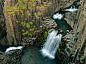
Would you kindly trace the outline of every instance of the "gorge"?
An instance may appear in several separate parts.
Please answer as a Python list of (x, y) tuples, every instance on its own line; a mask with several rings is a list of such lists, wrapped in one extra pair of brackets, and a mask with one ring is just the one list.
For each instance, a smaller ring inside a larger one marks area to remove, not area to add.
[[(0, 51), (0, 63), (3, 64), (7, 63), (10, 64), (65, 64), (80, 63), (85, 64), (86, 56), (86, 18), (86, 1), (84, 0), (35, 0), (29, 0), (7, 0), (0, 0), (0, 13), (1, 17), (0, 22), (0, 49), (4, 46), (8, 48), (8, 47), (17, 46), (23, 46), (23, 49), (12, 50), (6, 53)], [(51, 60), (45, 56), (48, 56), (49, 58), (49, 53), (52, 53), (50, 54), (54, 59), (55, 57), (55, 60)], [(56, 31), (56, 32), (52, 31), (50, 34), (48, 33), (53, 27)], [(58, 38), (59, 36), (63, 38), (61, 39), (58, 39)], [(54, 36), (57, 34), (54, 34), (58, 31), (57, 36)], [(44, 54), (44, 58), (40, 53)], [(52, 20), (51, 16), (54, 15)], [(49, 36), (52, 34), (51, 39)], [(64, 36), (60, 36), (61, 33)], [(46, 50), (48, 51), (46, 52), (42, 52)], [(55, 41), (59, 41), (59, 42), (53, 42)], [(70, 9), (74, 9), (74, 13), (73, 10)], [(41, 52), (40, 51), (38, 50), (41, 50)], [(41, 48), (42, 46), (42, 50)], [(57, 38), (54, 38), (55, 37)], [(61, 43), (60, 41), (61, 40)], [(50, 52), (51, 51), (53, 52)]]

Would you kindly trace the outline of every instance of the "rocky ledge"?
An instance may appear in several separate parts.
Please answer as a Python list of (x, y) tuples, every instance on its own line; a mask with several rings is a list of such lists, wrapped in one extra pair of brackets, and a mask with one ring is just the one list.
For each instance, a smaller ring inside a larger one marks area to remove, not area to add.
[(22, 54), (22, 50), (15, 50), (5, 53), (0, 51), (0, 64), (20, 64), (20, 58)]

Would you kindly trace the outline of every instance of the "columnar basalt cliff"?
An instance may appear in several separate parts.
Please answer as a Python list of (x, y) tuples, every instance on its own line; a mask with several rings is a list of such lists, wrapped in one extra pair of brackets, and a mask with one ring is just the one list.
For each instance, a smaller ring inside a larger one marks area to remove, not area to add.
[(6, 27), (4, 14), (3, 12), (4, 0), (0, 0), (0, 45), (7, 45), (8, 41), (7, 42), (6, 31)]
[[(4, 13), (5, 19), (0, 19), (0, 29), (4, 31), (0, 31), (0, 38), (1, 36), (1, 35), (5, 34), (6, 31), (7, 33), (7, 38), (9, 42), (5, 43), (6, 37), (2, 39), (0, 41), (2, 40), (2, 42), (0, 42), (1, 45), (15, 45), (27, 43), (33, 45), (34, 40), (39, 36), (41, 35), (40, 32), (44, 30), (48, 30), (50, 28), (55, 28), (57, 25), (55, 21), (56, 20), (54, 20), (50, 18), (53, 13), (70, 5), (75, 1), (77, 0), (35, 0), (37, 1), (33, 0), (34, 1), (28, 0), (6, 0), (4, 1), (0, 0), (0, 14)], [(62, 59), (60, 64), (68, 64), (70, 61), (70, 64), (74, 62), (76, 62), (76, 60), (78, 60), (81, 50), (82, 49), (84, 44), (86, 45), (86, 0), (81, 0), (79, 3), (82, 5), (78, 7), (80, 8), (75, 12), (73, 13), (67, 12), (69, 13), (65, 13), (65, 18), (64, 18), (67, 22), (73, 29), (73, 30), (68, 33), (68, 34), (63, 37), (64, 42), (65, 40), (64, 46), (66, 46), (64, 53), (61, 52), (62, 54), (61, 58), (62, 56), (63, 62)], [(86, 57), (86, 49), (85, 47), (84, 57)], [(1, 9), (3, 6), (3, 1), (4, 3), (4, 7), (5, 8)], [(3, 24), (4, 20), (6, 20), (5, 23), (4, 22)], [(2, 26), (3, 28), (3, 29), (1, 28)], [(6, 28), (5, 26), (6, 23)]]
[[(9, 42), (9, 45), (13, 45), (22, 44), (21, 41), (23, 39), (26, 37), (32, 38), (34, 37), (36, 38), (39, 34), (39, 32), (45, 29), (51, 28), (55, 28), (57, 26), (54, 20), (53, 20), (54, 22), (53, 23), (43, 22), (43, 18), (46, 17), (50, 16), (49, 17), (53, 14), (53, 13), (61, 8), (63, 8), (67, 6), (70, 5), (72, 5), (70, 4), (74, 2), (72, 0), (68, 1), (70, 0), (65, 1), (65, 0), (62, 1), (58, 0), (46, 0), (38, 1), (40, 0), (34, 1), (36, 0), (32, 1), (24, 0), (26, 1), (22, 0), (5, 0), (4, 4), (4, 8), (3, 9), (5, 10), (3, 10), (6, 21), (5, 24), (6, 22), (7, 34), (7, 38)], [(49, 19), (49, 18), (45, 18), (50, 20), (47, 21), (53, 21)], [(46, 26), (49, 25), (50, 25), (50, 27)], [(63, 2), (65, 4), (63, 5)], [(65, 6), (64, 5), (67, 5)], [(45, 24), (46, 23), (48, 24)]]
[[(80, 1), (81, 3), (81, 5), (78, 10), (74, 13), (65, 13), (65, 19), (69, 25), (73, 28), (73, 31), (72, 31), (65, 36), (63, 37), (67, 39), (66, 43), (67, 42), (67, 43), (66, 46), (67, 44), (67, 48), (65, 49), (69, 57), (73, 59), (72, 60), (71, 62), (75, 62), (76, 60), (80, 60), (77, 58), (79, 58), (81, 50), (83, 47), (84, 45), (86, 48), (85, 44), (86, 44), (86, 1), (84, 0)], [(84, 53), (85, 56), (86, 54), (85, 50), (86, 50), (85, 48)], [(67, 58), (68, 58), (68, 57), (67, 56)]]

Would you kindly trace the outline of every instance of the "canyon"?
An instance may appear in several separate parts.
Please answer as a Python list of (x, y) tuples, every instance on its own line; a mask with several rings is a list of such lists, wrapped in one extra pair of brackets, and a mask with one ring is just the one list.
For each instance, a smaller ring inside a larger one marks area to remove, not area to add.
[[(25, 2), (23, 6), (25, 5), (28, 7), (23, 9), (20, 8), (22, 10), (19, 10), (17, 9), (14, 14), (13, 16), (11, 13), (15, 9), (16, 9), (15, 5), (17, 6), (21, 4), (16, 3), (19, 1), (17, 0), (0, 0), (0, 45), (4, 46), (21, 45), (25, 46), (34, 45), (34, 40), (35, 42), (36, 38), (42, 35), (40, 32), (42, 32), (44, 30), (48, 30), (52, 28), (55, 28), (59, 25), (57, 24), (56, 24), (55, 20), (50, 17), (56, 12), (60, 10), (62, 10), (69, 6), (70, 6), (76, 1), (78, 0), (41, 0), (33, 1), (32, 4), (32, 8), (28, 6), (31, 5), (31, 4), (27, 4), (29, 2), (27, 1)], [(79, 5), (78, 10), (74, 12), (68, 12), (63, 14), (65, 15), (62, 19), (66, 20), (66, 21), (72, 28), (72, 30), (70, 31), (66, 30), (69, 32), (64, 36), (62, 37), (65, 42), (66, 46), (65, 50), (65, 54), (62, 54), (62, 57), (60, 60), (61, 62), (60, 64), (68, 64), (68, 63), (72, 64), (74, 62), (79, 61), (79, 55), (84, 56), (84, 57), (86, 61), (86, 0), (80, 0), (76, 5), (76, 6)], [(14, 51), (15, 52), (11, 52), (5, 55), (5, 53), (1, 52), (0, 53), (0, 62), (4, 59), (8, 60), (9, 61), (2, 61), (3, 64), (7, 62), (8, 64), (12, 60), (12, 62), (15, 62), (11, 59), (9, 60), (5, 56), (10, 54), (11, 55), (13, 54), (11, 53), (19, 54), (23, 53), (22, 52), (21, 50), (17, 53)], [(84, 47), (83, 55), (81, 55), (82, 50)], [(21, 62), (16, 61), (16, 64), (18, 64)], [(15, 7), (14, 9), (8, 8), (10, 7)], [(13, 58), (14, 60), (14, 57), (10, 57)], [(62, 59), (63, 59), (63, 61), (61, 60)], [(20, 58), (19, 56), (18, 58)], [(23, 10), (23, 13), (22, 11)], [(17, 13), (18, 12), (20, 13)]]

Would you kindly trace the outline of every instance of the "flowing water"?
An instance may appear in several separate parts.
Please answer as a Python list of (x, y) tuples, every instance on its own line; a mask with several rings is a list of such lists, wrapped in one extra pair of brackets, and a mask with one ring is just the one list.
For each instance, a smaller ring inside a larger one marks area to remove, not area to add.
[[(59, 47), (59, 44), (61, 40), (62, 35), (61, 34), (58, 35), (57, 34), (58, 31), (55, 31), (54, 29), (51, 29), (48, 31), (48, 36), (47, 39), (42, 49), (41, 50), (42, 55), (45, 57), (48, 56), (50, 59), (55, 59), (55, 53), (56, 53), (57, 49)], [(53, 30), (53, 31), (52, 30)], [(51, 31), (52, 31), (52, 32)]]
[(53, 15), (53, 19), (55, 20), (56, 19), (62, 20), (60, 19), (64, 16), (62, 15), (63, 14), (57, 13)]
[(65, 11), (74, 12), (78, 10), (78, 9), (74, 7), (75, 8), (72, 7), (68, 9), (63, 10)]
[[(59, 46), (59, 44), (61, 40), (62, 35), (60, 34), (56, 35), (58, 31), (50, 30), (49, 30), (47, 39), (44, 45), (43, 44), (43, 48), (38, 48), (33, 46), (27, 47), (26, 46), (23, 50), (24, 53), (21, 58), (21, 64), (56, 64), (56, 61), (51, 59), (55, 59), (55, 55), (56, 51)], [(63, 17), (64, 14), (57, 12), (57, 13), (53, 15), (53, 18), (56, 22), (58, 26), (57, 29), (62, 29), (64, 32), (65, 34), (67, 30), (71, 30), (72, 28), (68, 25), (66, 21), (62, 20), (61, 20), (64, 16)], [(66, 9), (63, 11), (60, 12), (67, 12), (65, 11), (73, 12), (79, 9), (74, 8), (70, 7), (72, 8)], [(5, 52), (6, 48), (7, 47), (4, 47), (0, 46), (0, 50), (1, 48), (0, 52), (1, 51)], [(11, 47), (10, 49), (12, 49)]]
[(24, 54), (23, 55), (21, 58), (21, 64), (56, 64), (56, 60), (52, 60), (46, 57), (43, 57), (41, 53), (40, 54), (40, 49), (42, 48), (33, 47), (35, 46), (29, 46), (31, 47), (27, 47), (23, 49)]
[(66, 20), (57, 20), (59, 19), (55, 20), (55, 22), (56, 22), (58, 26), (56, 27), (57, 31), (59, 29), (63, 30), (63, 34), (61, 35), (66, 35), (67, 34), (67, 30), (70, 30), (68, 31), (72, 30), (71, 26), (69, 24), (68, 25)]
[(11, 47), (10, 47), (5, 50), (5, 53), (11, 51), (11, 50), (22, 49), (23, 47), (24, 46), (13, 47), (15, 46)]
[[(21, 64), (57, 64), (56, 60), (53, 59), (55, 59), (55, 55), (57, 48), (58, 50), (59, 44), (61, 40), (62, 35), (60, 34), (56, 35), (58, 31), (55, 31), (51, 29), (52, 30), (49, 30), (47, 39), (44, 45), (43, 44), (43, 48), (38, 48), (33, 46), (27, 47), (23, 49), (24, 53), (22, 57), (21, 58)], [(66, 31), (69, 30), (73, 29), (67, 24), (68, 23), (64, 20), (61, 20), (63, 16), (64, 15), (57, 13), (59, 14), (54, 15), (53, 17), (55, 20), (57, 24), (58, 25), (57, 30), (60, 29), (62, 29), (66, 35)]]

